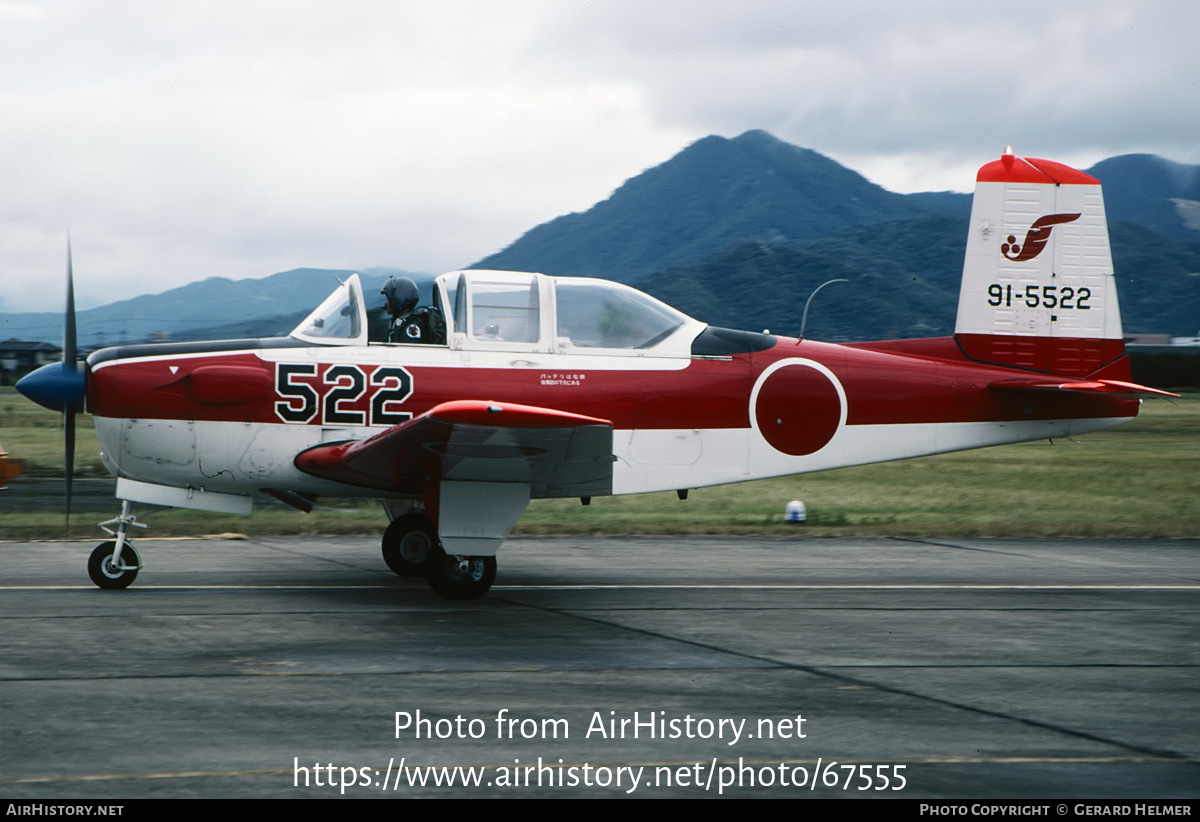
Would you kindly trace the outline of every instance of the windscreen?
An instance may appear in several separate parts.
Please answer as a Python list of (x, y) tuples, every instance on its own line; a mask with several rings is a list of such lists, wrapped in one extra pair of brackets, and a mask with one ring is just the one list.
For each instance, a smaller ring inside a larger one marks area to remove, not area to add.
[(361, 290), (357, 275), (353, 275), (327, 298), (292, 332), (292, 336), (315, 340), (332, 342), (357, 341), (364, 335), (364, 319), (365, 315), (361, 302)]

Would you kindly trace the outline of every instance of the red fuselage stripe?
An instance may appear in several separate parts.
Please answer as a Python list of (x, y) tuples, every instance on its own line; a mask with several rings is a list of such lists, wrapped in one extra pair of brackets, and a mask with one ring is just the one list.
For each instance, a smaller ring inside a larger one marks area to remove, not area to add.
[[(744, 429), (751, 425), (749, 398), (759, 373), (780, 359), (797, 358), (822, 364), (834, 374), (847, 395), (847, 425), (960, 422), (1134, 416), (1138, 402), (1110, 396), (1018, 396), (986, 389), (989, 384), (1029, 372), (952, 358), (953, 347), (944, 341), (928, 341), (928, 348), (940, 356), (924, 356), (918, 342), (885, 350), (782, 339), (769, 350), (722, 359), (695, 359), (679, 370), (620, 370), (582, 369), (550, 374), (539, 368), (396, 367), (390, 363), (354, 365), (303, 362), (291, 373), (251, 351), (125, 362), (112, 360), (88, 376), (88, 408), (96, 416), (117, 418), (198, 420), (325, 425), (387, 425), (463, 398), (521, 404), (611, 420), (616, 429)], [(225, 395), (213, 388), (223, 368), (228, 370), (230, 385)], [(382, 378), (383, 373), (403, 372), (412, 383), (401, 390), (399, 380)], [(288, 373), (282, 387), (279, 372)]]

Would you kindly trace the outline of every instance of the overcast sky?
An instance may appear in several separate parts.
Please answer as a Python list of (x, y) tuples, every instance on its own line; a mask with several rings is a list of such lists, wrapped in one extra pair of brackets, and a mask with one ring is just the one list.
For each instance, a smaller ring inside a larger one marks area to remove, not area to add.
[(1152, 152), (1180, 162), (1200, 163), (1200, 5), (1195, 2), (793, 2), (665, 0), (372, 2), (92, 0), (0, 0), (0, 310), (60, 310), (67, 229), (71, 232), (81, 308), (212, 276), (257, 277), (300, 266), (359, 268), (381, 265), (436, 272), (467, 265), (509, 244), (531, 226), (604, 200), (620, 183), (710, 133), (731, 137), (755, 127), (826, 154), (892, 190), (971, 189), (975, 169), (1011, 144), (1017, 152), (1085, 166), (1121, 153)]

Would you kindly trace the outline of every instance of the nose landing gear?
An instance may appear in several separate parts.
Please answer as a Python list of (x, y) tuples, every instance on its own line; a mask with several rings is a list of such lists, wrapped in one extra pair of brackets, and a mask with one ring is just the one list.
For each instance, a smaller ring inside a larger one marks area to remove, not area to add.
[[(133, 582), (142, 566), (139, 556), (126, 535), (129, 526), (144, 527), (131, 512), (132, 506), (128, 500), (122, 500), (122, 513), (115, 519), (101, 523), (101, 528), (116, 538), (102, 543), (95, 548), (89, 558), (88, 565), (89, 576), (94, 584), (103, 589), (119, 589), (127, 587)], [(117, 522), (118, 526), (116, 531), (110, 530), (107, 526)]]

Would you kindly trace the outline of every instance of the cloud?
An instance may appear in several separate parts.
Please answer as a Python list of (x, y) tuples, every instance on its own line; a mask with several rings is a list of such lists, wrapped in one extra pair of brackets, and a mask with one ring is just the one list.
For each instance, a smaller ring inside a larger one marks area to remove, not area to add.
[(36, 5), (32, 3), (12, 2), (0, 2), (0, 20), (9, 19), (35, 19), (41, 17), (43, 13), (41, 9)]
[(576, 43), (586, 70), (639, 79), (658, 122), (699, 132), (735, 134), (753, 125), (849, 162), (885, 168), (889, 159), (913, 154), (954, 159), (972, 166), (1010, 143), (1039, 155), (1056, 154), (1071, 162), (1133, 151), (1159, 152), (1185, 162), (1200, 162), (1200, 108), (1194, 105), (1200, 74), (1191, 43), (1200, 12), (1193, 4), (1176, 2), (1132, 6), (1118, 2), (1010, 3), (997, 7), (915, 0), (907, 3), (781, 4), (748, 1), (744, 3), (656, 3), (654, 18), (640, 26), (635, 4), (609, 3), (575, 15), (564, 38)]
[(302, 265), (341, 267), (387, 265), (436, 271), (470, 263), (504, 246), (536, 223), (593, 205), (630, 177), (711, 132), (732, 136), (754, 127), (833, 156), (886, 186), (904, 190), (968, 187), (975, 167), (1011, 143), (1018, 151), (1082, 164), (1125, 151), (1150, 151), (1197, 163), (1200, 108), (1192, 105), (1200, 72), (1189, 40), (1199, 13), (1188, 3), (1013, 3), (986, 9), (940, 2), (815, 4), (660, 0), (654, 3), (515, 0), (508, 2), (280, 2), (261, 0), (178, 5), (126, 0), (53, 0), (40, 4), (0, 2), (0, 221), (0, 297), (18, 308), (51, 309), (61, 300), (44, 282), (60, 276), (65, 228), (73, 230), (80, 295), (91, 302), (159, 290), (206, 276), (259, 276)]

